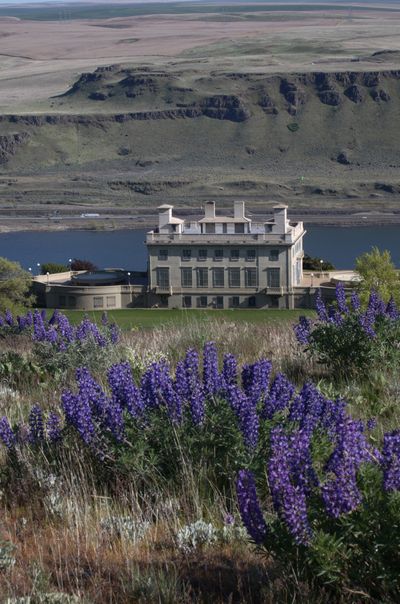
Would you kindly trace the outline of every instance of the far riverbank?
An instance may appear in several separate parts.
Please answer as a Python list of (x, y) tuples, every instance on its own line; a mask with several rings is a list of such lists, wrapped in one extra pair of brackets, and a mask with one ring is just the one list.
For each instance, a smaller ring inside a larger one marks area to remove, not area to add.
[[(97, 216), (91, 216), (83, 217), (75, 212), (74, 214), (65, 213), (58, 215), (40, 215), (36, 212), (32, 211), (25, 213), (19, 211), (8, 214), (4, 210), (0, 210), (0, 233), (7, 233), (27, 231), (36, 232), (57, 232), (82, 230), (87, 231), (109, 231), (153, 229), (157, 224), (158, 218), (156, 214), (120, 213), (99, 211)], [(291, 211), (289, 207), (289, 216), (292, 221), (303, 221), (307, 226), (338, 227), (351, 228), (355, 227), (372, 226), (380, 227), (392, 225), (400, 225), (400, 212), (381, 212), (377, 211), (363, 212), (312, 212), (308, 213)], [(184, 215), (189, 215), (186, 211)]]

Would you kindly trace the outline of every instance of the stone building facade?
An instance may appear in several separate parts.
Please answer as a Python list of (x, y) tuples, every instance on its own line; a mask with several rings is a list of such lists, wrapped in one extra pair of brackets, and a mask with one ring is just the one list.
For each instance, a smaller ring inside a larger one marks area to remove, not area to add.
[(292, 223), (287, 218), (287, 205), (276, 205), (271, 219), (262, 221), (246, 216), (244, 201), (236, 201), (231, 216), (216, 215), (215, 202), (206, 202), (204, 216), (197, 220), (179, 218), (173, 215), (173, 206), (167, 205), (159, 206), (159, 227), (147, 234), (149, 293), (159, 300), (159, 305), (171, 308), (295, 308), (295, 289), (301, 285), (303, 274), (302, 268), (304, 227), (302, 222)]

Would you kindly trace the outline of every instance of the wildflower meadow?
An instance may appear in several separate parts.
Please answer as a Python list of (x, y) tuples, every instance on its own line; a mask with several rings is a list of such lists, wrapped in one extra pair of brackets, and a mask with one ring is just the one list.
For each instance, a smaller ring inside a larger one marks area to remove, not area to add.
[(12, 602), (22, 602), (28, 596), (36, 601), (95, 602), (363, 602), (397, 602), (400, 597), (400, 489), (399, 370), (400, 315), (392, 299), (385, 304), (374, 291), (365, 307), (354, 292), (348, 299), (341, 284), (330, 307), (318, 295), (316, 316), (284, 327), (295, 335), (289, 361), (254, 356), (243, 363), (243, 350), (222, 350), (210, 338), (181, 352), (171, 334), (164, 334), (170, 348), (150, 354), (103, 316), (100, 326), (85, 319), (76, 327), (59, 311), (49, 316), (37, 310), (15, 318), (9, 311), (0, 321), (3, 348), (0, 369), (3, 390), (0, 394), (0, 489), (2, 513), (0, 546), (0, 591)]

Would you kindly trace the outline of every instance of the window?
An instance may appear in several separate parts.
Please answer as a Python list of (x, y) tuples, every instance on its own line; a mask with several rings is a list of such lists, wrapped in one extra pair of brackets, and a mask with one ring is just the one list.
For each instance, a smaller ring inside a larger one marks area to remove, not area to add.
[(279, 250), (270, 250), (269, 255), (269, 260), (272, 261), (278, 261), (279, 259)]
[(199, 261), (203, 261), (207, 259), (207, 249), (199, 249), (198, 252), (198, 259)]
[(205, 226), (205, 233), (208, 234), (214, 234), (215, 232), (215, 224), (213, 223), (206, 223)]
[(250, 262), (254, 262), (256, 258), (256, 250), (254, 249), (248, 249), (246, 252), (246, 260)]
[(215, 299), (215, 307), (218, 308), (222, 308), (224, 307), (223, 300), (223, 296), (217, 296)]
[(95, 296), (93, 299), (93, 304), (94, 308), (102, 308), (104, 304), (104, 301), (103, 296)]
[(183, 296), (182, 301), (182, 306), (185, 308), (191, 308), (192, 306), (192, 297), (190, 296)]
[(163, 261), (169, 260), (168, 259), (168, 250), (166, 249), (160, 249), (158, 253), (158, 260)]
[(256, 268), (251, 267), (253, 268), (246, 268), (245, 271), (245, 281), (246, 287), (256, 287), (257, 285), (257, 272)]
[(280, 269), (278, 268), (268, 268), (267, 271), (267, 286), (271, 288), (279, 288), (280, 286)]
[(244, 229), (244, 223), (235, 223), (234, 228), (235, 234), (241, 234), (245, 232)]
[(224, 268), (214, 268), (213, 271), (213, 287), (224, 287), (225, 283), (224, 274)]
[(230, 299), (230, 307), (235, 308), (235, 307), (239, 307), (240, 303), (240, 299), (239, 296), (232, 296)]
[(222, 226), (222, 230), (223, 234), (227, 234), (227, 223), (223, 223)]
[(182, 260), (185, 261), (190, 261), (192, 256), (192, 250), (190, 249), (183, 249), (182, 252)]
[(161, 288), (168, 288), (170, 284), (169, 281), (169, 269), (167, 268), (157, 268), (157, 286)]
[(197, 271), (197, 287), (207, 287), (208, 285), (208, 269), (206, 268), (198, 268)]
[(229, 287), (240, 287), (240, 269), (238, 268), (230, 268), (229, 270), (228, 268), (229, 274)]
[(192, 287), (192, 268), (182, 268), (181, 271), (181, 286), (184, 287)]
[(115, 308), (116, 304), (116, 296), (107, 296), (106, 298), (106, 302), (107, 308)]
[(222, 261), (223, 259), (223, 249), (215, 249), (214, 252), (214, 260), (217, 261)]
[(77, 305), (76, 296), (68, 296), (68, 306), (73, 307), (75, 307)]
[(61, 307), (67, 306), (66, 305), (66, 296), (64, 295), (60, 295), (59, 297), (59, 301), (58, 305)]
[(239, 260), (239, 250), (237, 249), (231, 249), (230, 252), (230, 259), (231, 261), (235, 261)]
[(197, 306), (200, 308), (206, 308), (208, 303), (208, 301), (207, 296), (201, 296), (197, 298)]
[(255, 307), (256, 305), (256, 297), (254, 296), (250, 296), (248, 299), (248, 306), (251, 307)]

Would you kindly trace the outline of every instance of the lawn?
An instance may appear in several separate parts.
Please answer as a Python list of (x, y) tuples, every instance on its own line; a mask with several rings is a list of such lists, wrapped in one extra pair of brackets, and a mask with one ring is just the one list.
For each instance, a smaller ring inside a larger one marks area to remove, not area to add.
[[(242, 309), (222, 310), (190, 310), (168, 309), (122, 309), (108, 312), (109, 320), (115, 321), (123, 331), (138, 328), (152, 328), (168, 324), (174, 325), (196, 321), (204, 321), (219, 320), (233, 322), (248, 322), (252, 323), (275, 322), (292, 322), (297, 320), (300, 315), (313, 315), (314, 311), (301, 309), (289, 310), (268, 309), (264, 310), (246, 310)], [(102, 311), (80, 311), (62, 310), (73, 323), (78, 323), (85, 315), (97, 322), (101, 322)]]

